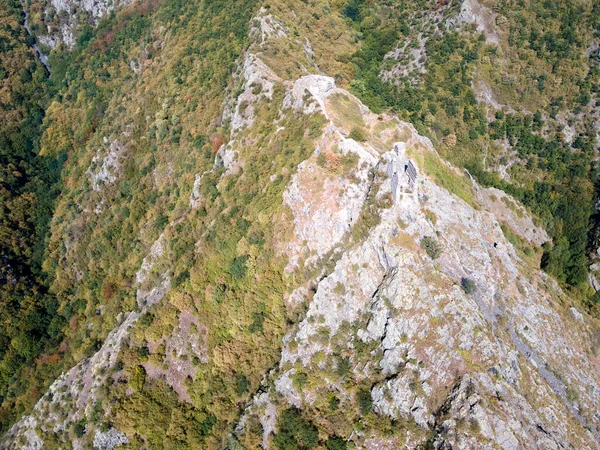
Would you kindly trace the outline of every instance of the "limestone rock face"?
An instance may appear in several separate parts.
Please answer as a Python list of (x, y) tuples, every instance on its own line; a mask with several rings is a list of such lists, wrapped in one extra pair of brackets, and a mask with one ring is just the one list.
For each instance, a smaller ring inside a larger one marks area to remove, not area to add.
[(97, 431), (94, 438), (93, 444), (95, 448), (102, 450), (111, 450), (124, 444), (128, 443), (128, 439), (125, 435), (114, 428), (110, 428), (107, 432), (103, 432)]
[[(359, 144), (346, 146), (345, 151), (358, 157), (357, 168), (352, 172), (354, 183), (344, 177), (326, 176), (323, 181), (323, 176), (328, 170), (320, 167), (315, 159), (307, 160), (300, 165), (294, 178), (284, 194), (284, 202), (292, 209), (295, 226), (295, 238), (286, 245), (286, 253), (289, 257), (288, 272), (297, 267), (299, 258), (306, 257), (309, 263), (325, 255), (345, 236), (359, 216), (369, 188), (369, 171), (375, 161)], [(333, 127), (329, 127), (316, 151), (323, 154), (334, 147), (344, 150), (343, 138)], [(316, 177), (319, 183), (313, 182)]]
[(45, 4), (45, 13), (46, 17), (54, 17), (58, 22), (52, 25), (48, 25), (46, 33), (40, 32), (37, 37), (41, 43), (54, 49), (57, 45), (62, 43), (71, 48), (75, 46), (76, 40), (76, 30), (78, 25), (87, 21), (93, 24), (97, 24), (100, 19), (108, 13), (132, 2), (132, 0), (51, 0)]
[(453, 24), (462, 25), (475, 24), (478, 32), (485, 34), (486, 42), (490, 44), (497, 44), (499, 39), (499, 31), (496, 26), (498, 14), (481, 3), (476, 0), (464, 0), (462, 3), (460, 12), (457, 18), (453, 20)]
[[(113, 183), (117, 178), (120, 165), (119, 161), (120, 157), (124, 150), (121, 144), (117, 140), (109, 143), (109, 150), (104, 154), (100, 149), (94, 157), (87, 173), (94, 191), (100, 191), (104, 185)], [(108, 144), (107, 140), (104, 141)]]
[[(588, 319), (575, 309), (568, 312), (560, 303), (564, 297), (556, 283), (523, 259), (505, 237), (498, 222), (506, 217), (472, 206), (434, 183), (427, 175), (417, 171), (412, 192), (408, 180), (404, 190), (394, 178), (410, 161), (406, 156), (403, 142), (382, 155), (382, 176), (392, 178), (379, 186), (383, 191), (395, 185), (393, 205), (379, 210), (382, 222), (341, 254), (333, 272), (319, 283), (305, 318), (291, 335), (283, 351), (276, 391), (294, 406), (311, 405), (316, 392), (295, 390), (290, 380), (299, 369), (314, 370), (314, 357), (336, 359), (339, 354), (350, 355), (354, 373), (375, 381), (370, 389), (375, 413), (399, 420), (411, 420), (423, 429), (437, 429), (439, 445), (444, 442), (459, 448), (526, 448), (539, 445), (554, 449), (566, 444), (575, 448), (597, 448), (598, 361), (588, 353), (591, 347), (585, 324)], [(443, 251), (434, 261), (418, 245), (424, 236), (435, 236)], [(476, 288), (468, 294), (460, 287), (462, 279), (472, 280)], [(537, 244), (538, 236), (523, 225), (523, 237)], [(577, 390), (576, 404), (566, 394), (567, 390)], [(333, 380), (324, 379), (325, 386), (341, 389)], [(368, 351), (357, 352), (359, 342), (369, 344)], [(470, 421), (474, 433), (459, 424)], [(303, 204), (307, 210), (321, 205)]]

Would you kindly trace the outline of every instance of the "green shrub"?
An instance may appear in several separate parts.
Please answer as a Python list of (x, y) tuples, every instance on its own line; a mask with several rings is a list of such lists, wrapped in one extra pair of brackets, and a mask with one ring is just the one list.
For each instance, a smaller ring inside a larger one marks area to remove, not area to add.
[(155, 220), (154, 225), (155, 229), (159, 230), (163, 230), (168, 223), (169, 222), (169, 218), (165, 215), (159, 215)]
[(324, 153), (322, 152), (321, 151), (317, 157), (317, 165), (322, 168), (326, 167), (327, 163), (327, 159)]
[(86, 423), (84, 419), (82, 419), (75, 424), (74, 429), (75, 435), (79, 438), (83, 437), (85, 433), (86, 427)]
[(304, 387), (306, 384), (308, 380), (308, 376), (306, 373), (302, 372), (298, 372), (293, 375), (293, 384), (297, 389), (301, 391)]
[(317, 446), (318, 442), (318, 430), (312, 423), (302, 418), (300, 412), (293, 407), (282, 412), (277, 421), (278, 431), (273, 440), (276, 448), (280, 450), (305, 449), (311, 449)]
[(365, 132), (362, 128), (357, 127), (353, 127), (350, 132), (349, 137), (354, 140), (358, 142), (365, 142), (367, 139)]
[(347, 446), (346, 441), (342, 438), (337, 436), (333, 436), (328, 439), (326, 445), (328, 450), (346, 450)]
[(341, 165), (343, 168), (345, 172), (349, 172), (351, 170), (355, 168), (359, 160), (359, 158), (357, 154), (353, 153), (348, 153), (347, 155), (343, 155), (341, 159)]
[(328, 403), (329, 410), (332, 412), (333, 412), (337, 411), (339, 407), (340, 401), (335, 395), (332, 395)]
[(336, 372), (339, 376), (343, 377), (349, 374), (351, 370), (350, 358), (339, 358), (338, 361), (337, 365)]
[(210, 414), (201, 422), (200, 427), (200, 432), (203, 436), (207, 436), (211, 433), (212, 429), (216, 423), (216, 418), (214, 415)]
[(464, 292), (469, 295), (475, 292), (477, 288), (475, 282), (469, 278), (464, 277), (462, 278), (461, 279), (461, 286)]
[(154, 320), (154, 316), (150, 313), (148, 312), (144, 314), (140, 318), (139, 322), (142, 327), (143, 328), (147, 328), (152, 324)]
[(241, 395), (248, 391), (250, 387), (250, 383), (246, 376), (242, 375), (238, 375), (236, 381), (236, 394)]
[(229, 270), (229, 272), (235, 279), (240, 280), (245, 276), (247, 268), (245, 264), (248, 258), (245, 254), (244, 256), (240, 256), (235, 258)]
[(262, 91), (262, 84), (257, 82), (255, 82), (251, 84), (251, 89), (253, 94), (256, 95), (260, 94)]
[(136, 391), (141, 391), (144, 387), (146, 379), (146, 372), (143, 366), (139, 365), (135, 367), (133, 372), (129, 380), (129, 383), (132, 389)]
[(264, 332), (264, 327), (263, 329), (264, 323), (265, 315), (264, 311), (255, 311), (257, 312), (253, 312), (252, 317), (253, 320), (251, 324), (248, 328), (249, 333)]
[(361, 414), (364, 415), (368, 414), (372, 408), (372, 400), (371, 393), (369, 389), (362, 389), (358, 391), (357, 397), (358, 403)]
[(421, 247), (425, 250), (429, 257), (433, 259), (437, 259), (442, 253), (442, 248), (435, 238), (427, 236), (421, 239), (420, 243)]

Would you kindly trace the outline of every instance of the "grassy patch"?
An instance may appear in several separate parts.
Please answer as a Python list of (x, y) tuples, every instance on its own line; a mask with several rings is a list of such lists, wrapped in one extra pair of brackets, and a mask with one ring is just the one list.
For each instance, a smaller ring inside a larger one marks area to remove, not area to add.
[(425, 151), (424, 154), (423, 164), (425, 172), (432, 177), (437, 184), (465, 201), (471, 206), (475, 205), (473, 188), (471, 182), (466, 175), (460, 175), (452, 168), (445, 164), (439, 156), (430, 151)]
[(364, 127), (365, 125), (358, 102), (348, 95), (340, 93), (336, 93), (328, 97), (326, 102), (329, 109), (333, 112), (335, 116), (333, 119), (334, 123), (338, 126), (345, 127)]

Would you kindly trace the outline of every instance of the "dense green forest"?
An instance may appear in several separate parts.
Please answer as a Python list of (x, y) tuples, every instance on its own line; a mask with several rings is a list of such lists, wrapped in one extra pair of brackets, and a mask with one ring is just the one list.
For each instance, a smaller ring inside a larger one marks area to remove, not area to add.
[[(1, 0), (0, 5), (0, 250), (0, 431), (26, 409), (38, 395), (37, 391), (50, 374), (32, 367), (32, 362), (47, 350), (56, 348), (62, 337), (63, 317), (56, 314), (58, 303), (55, 297), (48, 292), (48, 282), (41, 268), (45, 254), (45, 248), (54, 201), (60, 190), (60, 172), (65, 156), (59, 153), (53, 158), (39, 156), (42, 123), (52, 90), (47, 83), (48, 73), (31, 48), (32, 40), (23, 27), (23, 13), (19, 1)], [(25, 405), (15, 400), (29, 389), (34, 389)]]

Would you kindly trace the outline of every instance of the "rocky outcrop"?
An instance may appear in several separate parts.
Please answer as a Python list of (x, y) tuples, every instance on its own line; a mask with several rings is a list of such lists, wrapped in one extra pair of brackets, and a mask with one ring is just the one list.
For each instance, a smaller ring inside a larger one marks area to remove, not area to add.
[[(436, 448), (598, 448), (598, 403), (600, 392), (598, 361), (590, 352), (591, 319), (568, 305), (565, 295), (553, 280), (536, 268), (536, 262), (519, 255), (502, 230), (501, 224), (536, 248), (548, 239), (546, 232), (535, 225), (523, 207), (501, 191), (480, 188), (473, 180), (470, 203), (438, 186), (422, 161), (439, 157), (428, 142), (407, 125), (398, 123), (397, 128), (412, 131), (385, 152), (376, 150), (374, 134), (357, 146), (364, 151), (365, 175), (344, 181), (344, 176), (331, 178), (315, 163), (315, 155), (301, 164), (283, 199), (294, 213), (295, 240), (285, 249), (290, 255), (290, 271), (299, 265), (299, 255), (312, 255), (305, 263), (334, 250), (341, 253), (333, 271), (318, 283), (304, 320), (285, 338), (279, 371), (274, 374), (272, 399), (280, 398), (297, 408), (310, 408), (324, 391), (341, 391), (343, 397), (353, 398), (331, 373), (323, 370), (344, 355), (349, 357), (354, 377), (373, 381), (370, 392), (375, 414), (415, 423), (420, 429), (433, 431)], [(328, 118), (334, 114), (326, 99), (334, 93), (343, 94), (324, 79), (300, 81)], [(363, 215), (378, 214), (381, 222), (348, 246), (346, 239), (356, 222), (357, 210)], [(321, 385), (300, 391), (294, 381), (300, 371), (321, 372)], [(316, 156), (344, 140), (331, 124), (315, 151)], [(374, 428), (353, 439), (357, 445), (382, 438)], [(423, 240), (428, 236), (442, 251), (432, 259)], [(377, 208), (365, 206), (365, 192), (376, 190)], [(424, 437), (404, 442), (409, 449), (423, 442)], [(344, 201), (349, 192), (356, 192), (354, 206)], [(301, 103), (295, 95), (298, 110), (306, 107), (310, 100)], [(470, 179), (446, 165), (450, 173)]]
[[(289, 259), (288, 272), (298, 267), (299, 258), (303, 258), (306, 265), (313, 264), (330, 251), (340, 242), (358, 218), (370, 187), (369, 173), (377, 162), (374, 149), (346, 137), (331, 120), (315, 150), (314, 157), (301, 164), (284, 194), (284, 203), (289, 206), (294, 217), (295, 237), (285, 245), (284, 250)], [(284, 105), (311, 115), (316, 109), (329, 118), (331, 106), (326, 106), (328, 96), (341, 93), (336, 88), (332, 78), (316, 75), (308, 75), (295, 82), (290, 92), (284, 101)], [(326, 160), (328, 154), (332, 158), (356, 158), (349, 170), (342, 172), (338, 172), (327, 166), (328, 162), (319, 164), (319, 158)], [(305, 99), (308, 92), (310, 100)]]
[(230, 93), (225, 105), (223, 115), (223, 121), (230, 123), (231, 129), (228, 143), (219, 148), (215, 161), (215, 167), (224, 167), (226, 170), (225, 174), (237, 173), (242, 166), (236, 156), (235, 146), (240, 144), (239, 135), (254, 124), (255, 116), (255, 103), (263, 99), (272, 99), (274, 84), (283, 80), (259, 58), (258, 54), (263, 46), (268, 40), (281, 38), (287, 35), (279, 22), (270, 15), (266, 14), (264, 7), (252, 22), (250, 27), (249, 34), (253, 42), (246, 52), (239, 66), (237, 77), (241, 93)]
[(388, 81), (398, 80), (404, 78), (409, 78), (414, 84), (421, 78), (419, 77), (427, 72), (425, 66), (427, 59), (427, 55), (425, 46), (426, 40), (423, 36), (419, 36), (415, 41), (407, 41), (402, 45), (385, 55), (384, 60), (391, 61), (397, 61), (392, 68), (383, 70), (380, 75), (383, 80)]
[(180, 400), (190, 402), (190, 397), (186, 387), (186, 379), (193, 379), (199, 368), (191, 362), (196, 358), (200, 364), (205, 364), (209, 361), (206, 349), (207, 328), (192, 314), (188, 311), (182, 311), (178, 318), (178, 323), (172, 333), (149, 345), (149, 349), (152, 353), (163, 344), (165, 348), (165, 358), (162, 365), (158, 365), (148, 362), (143, 364), (148, 376), (153, 379), (164, 378), (177, 394)]
[(48, 2), (44, 2), (44, 17), (46, 30), (38, 32), (37, 37), (41, 43), (53, 49), (61, 43), (70, 48), (74, 47), (77, 36), (77, 30), (79, 25), (85, 23), (97, 24), (100, 19), (108, 13), (132, 2), (132, 0), (51, 0)]
[(100, 148), (92, 160), (91, 165), (86, 172), (92, 185), (92, 189), (95, 191), (99, 191), (106, 185), (113, 183), (118, 177), (118, 173), (120, 166), (119, 160), (124, 150), (124, 148), (120, 142), (116, 140), (110, 142), (105, 138), (104, 143), (109, 146), (108, 151), (104, 152)]
[(114, 428), (110, 428), (107, 432), (102, 432), (98, 430), (95, 435), (93, 443), (94, 448), (101, 450), (111, 450), (124, 444), (128, 443), (128, 439), (125, 435)]
[(487, 44), (498, 44), (500, 35), (500, 31), (496, 25), (498, 18), (498, 14), (493, 11), (476, 0), (463, 0), (460, 11), (457, 17), (448, 20), (449, 26), (459, 26), (475, 24), (479, 33), (484, 33)]

